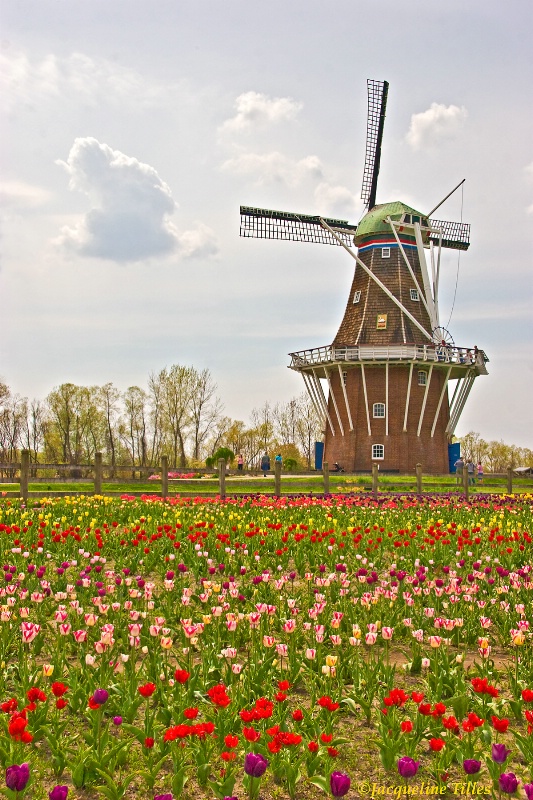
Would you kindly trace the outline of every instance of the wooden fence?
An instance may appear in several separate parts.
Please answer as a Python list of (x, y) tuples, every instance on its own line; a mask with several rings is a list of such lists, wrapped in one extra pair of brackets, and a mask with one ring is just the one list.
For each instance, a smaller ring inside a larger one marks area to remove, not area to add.
[[(82, 470), (90, 471), (92, 479), (79, 477), (74, 480), (93, 484), (92, 494), (103, 495), (104, 469), (113, 474), (118, 472), (139, 473), (139, 481), (147, 481), (149, 469), (127, 465), (104, 465), (102, 453), (96, 453), (94, 464), (74, 465), (38, 464), (30, 461), (30, 452), (24, 449), (21, 453), (21, 461), (0, 464), (0, 470), (10, 475), (12, 483), (19, 483), (19, 491), (1, 492), (4, 497), (20, 497), (25, 501), (30, 497), (42, 497), (43, 491), (29, 491), (30, 473), (35, 476), (38, 471), (70, 472), (80, 476)], [(466, 468), (453, 484), (454, 476), (447, 476), (453, 482), (447, 485), (428, 483), (429, 476), (423, 476), (421, 464), (416, 464), (416, 476), (394, 476), (380, 474), (378, 464), (374, 463), (368, 486), (354, 485), (353, 491), (370, 491), (376, 498), (379, 494), (394, 492), (401, 494), (432, 494), (438, 492), (458, 492), (468, 499), (472, 489)], [(519, 486), (513, 470), (510, 466), (505, 474), (484, 476), (483, 492), (506, 493), (513, 494), (513, 485), (520, 491), (533, 491), (533, 481), (520, 478)], [(169, 497), (169, 472), (175, 471), (168, 468), (168, 458), (164, 455), (161, 459), (160, 476), (154, 483), (154, 493), (164, 497)], [(219, 459), (217, 469), (211, 472), (218, 484), (218, 491), (209, 494), (225, 499), (227, 494), (226, 478), (227, 470), (225, 459)], [(331, 480), (339, 476), (337, 472), (330, 473), (328, 463), (324, 462), (319, 485), (324, 495), (331, 494)], [(273, 495), (279, 498), (282, 494), (282, 464), (275, 462), (273, 472), (268, 473), (274, 477)], [(61, 496), (89, 493), (86, 491), (53, 491), (49, 484), (45, 494), (52, 496)], [(294, 476), (286, 476), (283, 482), (284, 494), (290, 494)], [(341, 491), (350, 491), (350, 482), (343, 484)], [(140, 495), (148, 492), (128, 490), (128, 494)], [(117, 494), (108, 488), (105, 493), (111, 495)], [(68, 479), (55, 478), (70, 483)], [(491, 479), (497, 479), (499, 483), (494, 483)], [(211, 474), (207, 469), (203, 474)], [(337, 485), (335, 492), (340, 491)]]

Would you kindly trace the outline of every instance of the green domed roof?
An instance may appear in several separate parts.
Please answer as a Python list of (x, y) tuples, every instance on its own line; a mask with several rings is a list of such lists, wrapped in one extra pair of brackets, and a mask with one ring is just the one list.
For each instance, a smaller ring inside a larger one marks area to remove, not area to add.
[(413, 214), (417, 216), (422, 220), (422, 218), (427, 219), (426, 215), (399, 201), (374, 206), (363, 218), (358, 224), (355, 239), (356, 245), (364, 238), (378, 234), (391, 234), (391, 230), (390, 226), (385, 220), (389, 217), (394, 220), (399, 220), (404, 213)]

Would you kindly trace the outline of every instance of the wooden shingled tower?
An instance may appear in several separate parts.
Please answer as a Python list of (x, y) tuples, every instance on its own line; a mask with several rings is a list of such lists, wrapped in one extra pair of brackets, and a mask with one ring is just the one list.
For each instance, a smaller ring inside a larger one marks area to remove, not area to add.
[[(324, 460), (341, 465), (346, 471), (368, 471), (376, 461), (384, 471), (412, 472), (418, 462), (426, 472), (441, 473), (448, 471), (448, 447), (476, 376), (487, 374), (485, 353), (476, 346), (457, 347), (448, 331), (440, 325), (438, 299), (442, 247), (467, 251), (470, 231), (468, 224), (436, 220), (431, 216), (444, 201), (427, 214), (398, 201), (375, 205), (388, 89), (388, 82), (369, 80), (367, 137), (362, 196), (368, 211), (358, 225), (329, 218), (241, 207), (241, 236), (280, 239), (340, 245), (355, 261), (354, 276), (342, 322), (332, 344), (292, 353), (290, 367), (301, 374), (311, 398), (324, 423)], [(448, 393), (450, 384), (454, 388), (450, 399)]]

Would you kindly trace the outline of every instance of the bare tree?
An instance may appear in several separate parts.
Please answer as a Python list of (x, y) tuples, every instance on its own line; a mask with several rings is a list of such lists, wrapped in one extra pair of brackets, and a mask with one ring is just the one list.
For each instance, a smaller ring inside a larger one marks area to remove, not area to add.
[(217, 387), (213, 381), (209, 370), (205, 369), (193, 376), (195, 384), (191, 397), (190, 411), (193, 445), (193, 456), (195, 460), (200, 460), (200, 451), (205, 442), (207, 437), (222, 415), (222, 405), (220, 399), (215, 394)]
[(25, 400), (25, 414), (23, 428), (22, 439), (24, 447), (29, 450), (31, 460), (37, 463), (39, 455), (44, 443), (44, 434), (46, 422), (46, 418), (44, 405), (41, 401), (33, 399), (29, 404)]
[(128, 453), (133, 466), (147, 467), (147, 408), (148, 394), (142, 389), (134, 385), (128, 388), (123, 395), (124, 414), (121, 418), (119, 424), (119, 436)]
[(307, 468), (310, 469), (314, 458), (314, 447), (316, 441), (321, 441), (322, 437), (322, 422), (316, 411), (315, 407), (307, 393), (302, 393), (296, 400), (296, 443), (301, 451), (307, 463)]
[(178, 365), (174, 365), (168, 369), (164, 369), (159, 374), (162, 391), (162, 416), (165, 435), (169, 438), (172, 465), (179, 465), (182, 469), (186, 467), (186, 460), (185, 445), (188, 434), (191, 428), (191, 413), (192, 397), (196, 387), (196, 372), (195, 368)]

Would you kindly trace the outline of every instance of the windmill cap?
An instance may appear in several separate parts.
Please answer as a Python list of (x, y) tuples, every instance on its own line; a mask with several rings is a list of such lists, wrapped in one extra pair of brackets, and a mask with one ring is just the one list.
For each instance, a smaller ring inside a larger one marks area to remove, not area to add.
[(389, 217), (394, 220), (400, 220), (403, 214), (407, 213), (418, 216), (421, 222), (427, 219), (427, 215), (399, 201), (395, 201), (389, 203), (381, 204), (374, 206), (363, 218), (358, 224), (355, 239), (357, 245), (361, 244), (367, 237), (379, 234), (386, 234), (391, 235), (391, 226), (385, 221)]

